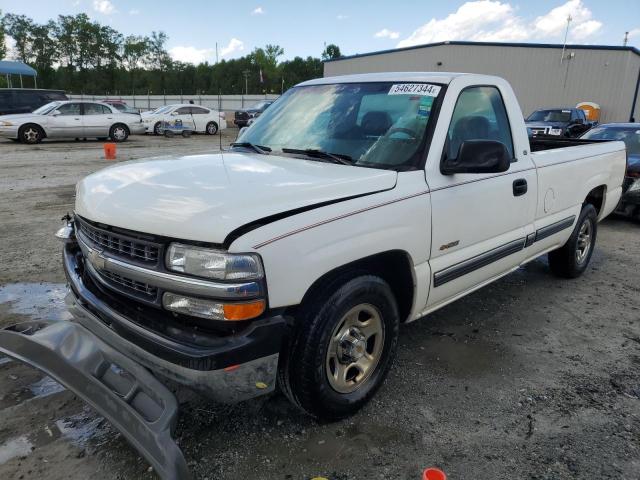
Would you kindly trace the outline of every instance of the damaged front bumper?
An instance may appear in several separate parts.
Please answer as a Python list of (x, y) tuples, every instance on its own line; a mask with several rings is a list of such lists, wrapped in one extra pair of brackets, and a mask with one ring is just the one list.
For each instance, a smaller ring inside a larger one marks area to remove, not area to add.
[(113, 424), (148, 461), (163, 479), (189, 479), (190, 475), (183, 454), (173, 440), (172, 435), (176, 422), (178, 407), (177, 401), (171, 392), (145, 368), (108, 345), (79, 324), (67, 321), (29, 322), (21, 323), (0, 331), (0, 352), (31, 365), (50, 376), (80, 397)]

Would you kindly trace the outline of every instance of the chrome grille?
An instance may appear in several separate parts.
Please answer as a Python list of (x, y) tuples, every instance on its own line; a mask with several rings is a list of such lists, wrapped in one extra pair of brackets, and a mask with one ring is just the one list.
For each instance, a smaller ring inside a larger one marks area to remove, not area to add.
[(100, 271), (99, 274), (109, 281), (117, 284), (131, 291), (147, 296), (151, 300), (156, 299), (158, 290), (157, 288), (142, 282), (141, 282), (127, 278), (115, 273), (107, 271)]
[(144, 263), (157, 265), (160, 254), (160, 246), (118, 233), (93, 226), (83, 220), (77, 221), (81, 234), (95, 247), (112, 253), (123, 258), (134, 259)]

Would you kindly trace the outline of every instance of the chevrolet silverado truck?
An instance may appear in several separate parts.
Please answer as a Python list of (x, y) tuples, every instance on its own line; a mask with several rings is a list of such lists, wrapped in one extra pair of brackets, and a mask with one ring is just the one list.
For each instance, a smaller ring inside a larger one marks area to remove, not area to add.
[(514, 92), (505, 80), (488, 75), (440, 73), (380, 73), (311, 80), (290, 89), (247, 129), (229, 150), (208, 154), (120, 163), (90, 175), (77, 184), (75, 209), (57, 235), (64, 242), (63, 263), (69, 286), (67, 301), (73, 321), (24, 322), (0, 331), (0, 351), (43, 370), (82, 398), (113, 423), (164, 478), (188, 478), (184, 457), (172, 438), (178, 404), (164, 383), (167, 379), (203, 393), (218, 402), (236, 402), (281, 389), (299, 408), (320, 419), (340, 419), (360, 409), (381, 386), (395, 357), (400, 323), (415, 321), (548, 253), (550, 270), (566, 279), (580, 276), (588, 266), (595, 245), (598, 223), (618, 205), (626, 164), (625, 144), (620, 142), (530, 140)]

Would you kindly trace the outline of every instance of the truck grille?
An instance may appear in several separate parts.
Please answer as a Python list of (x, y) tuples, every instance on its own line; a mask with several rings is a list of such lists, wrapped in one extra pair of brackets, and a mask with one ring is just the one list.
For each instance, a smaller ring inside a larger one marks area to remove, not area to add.
[(154, 301), (157, 297), (158, 289), (148, 284), (127, 278), (115, 273), (106, 271), (102, 271), (98, 273), (110, 283), (114, 283), (118, 287), (126, 289), (127, 293), (133, 293), (144, 296), (148, 300)]
[(146, 264), (153, 265), (157, 265), (160, 257), (160, 245), (138, 239), (116, 232), (96, 227), (83, 220), (76, 217), (78, 227), (83, 236), (96, 248), (107, 251), (115, 255), (124, 259), (133, 259)]

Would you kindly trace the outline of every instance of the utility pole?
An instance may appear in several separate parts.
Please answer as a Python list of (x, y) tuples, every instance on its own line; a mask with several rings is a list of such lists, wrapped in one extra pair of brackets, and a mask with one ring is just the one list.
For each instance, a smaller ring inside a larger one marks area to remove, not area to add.
[(625, 34), (623, 42), (623, 46), (625, 46), (626, 47), (628, 43), (628, 38), (629, 32), (627, 32), (629, 31), (625, 32)]
[(219, 60), (218, 55), (218, 44), (216, 41), (215, 46), (216, 61), (215, 63), (217, 64)]
[(249, 71), (251, 70), (244, 70), (242, 73), (244, 77), (245, 81), (245, 95), (248, 95), (248, 78), (251, 72)]
[(564, 37), (564, 41), (562, 50), (561, 63), (563, 62), (564, 58), (565, 49), (568, 35), (568, 33), (570, 26), (570, 22), (573, 20), (570, 14), (567, 17), (567, 24)]

